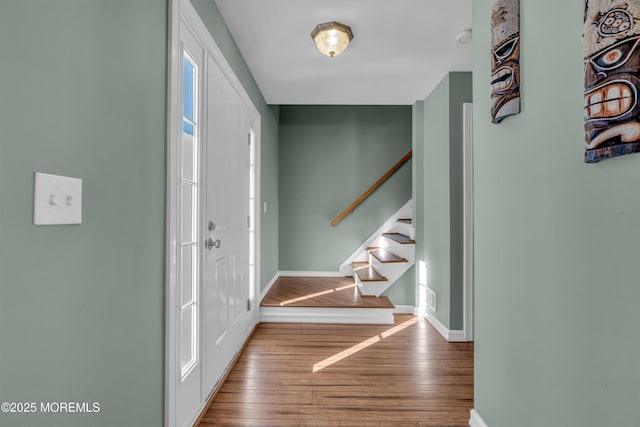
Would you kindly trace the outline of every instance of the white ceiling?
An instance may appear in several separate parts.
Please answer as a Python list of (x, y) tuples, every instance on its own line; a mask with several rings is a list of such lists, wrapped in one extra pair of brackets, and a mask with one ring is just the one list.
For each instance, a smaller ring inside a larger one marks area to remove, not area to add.
[[(454, 40), (460, 32), (471, 27), (472, 15), (472, 0), (215, 0), (215, 1), (268, 104), (411, 104), (417, 100), (425, 98), (449, 71), (470, 71), (472, 58), (471, 44), (461, 45)], [(345, 52), (333, 58), (321, 55), (309, 35), (317, 24), (335, 20), (351, 26), (355, 37)]]

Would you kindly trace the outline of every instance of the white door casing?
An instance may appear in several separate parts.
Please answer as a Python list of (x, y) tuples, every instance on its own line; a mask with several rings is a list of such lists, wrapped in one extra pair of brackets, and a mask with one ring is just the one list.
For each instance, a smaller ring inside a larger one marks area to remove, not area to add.
[(463, 218), (463, 298), (464, 312), (463, 310), (464, 338), (465, 341), (474, 341), (474, 336), (474, 221), (474, 200), (473, 196), (474, 192), (473, 151), (473, 103), (463, 103), (463, 161)]
[(172, 308), (176, 322), (176, 342), (174, 346), (175, 355), (176, 419), (177, 425), (189, 425), (189, 421), (197, 416), (202, 398), (201, 384), (202, 372), (202, 360), (200, 346), (201, 325), (200, 260), (202, 252), (200, 241), (198, 206), (201, 176), (199, 169), (202, 134), (202, 98), (205, 56), (205, 51), (201, 45), (187, 28), (183, 28), (180, 37), (180, 51), (181, 59), (180, 80), (183, 84), (180, 93), (180, 117), (181, 131), (177, 144), (178, 148), (177, 175), (174, 189), (177, 195), (175, 203), (178, 207), (174, 240), (176, 264), (176, 302)]
[[(168, 76), (167, 139), (166, 311), (165, 346), (165, 426), (191, 426), (204, 407), (210, 394), (223, 375), (233, 357), (240, 348), (258, 319), (257, 296), (260, 259), (260, 217), (256, 209), (260, 204), (260, 115), (188, 0), (170, 0), (170, 34)], [(183, 369), (180, 350), (181, 337), (187, 336), (180, 327), (185, 298), (181, 287), (182, 233), (183, 200), (182, 147), (183, 58), (185, 53), (198, 69), (198, 85), (197, 106), (199, 125), (194, 134), (200, 161), (195, 168), (200, 170), (192, 183), (198, 195), (193, 216), (197, 221), (192, 244), (198, 244), (195, 266), (197, 302), (200, 312), (195, 323), (197, 341), (193, 347), (197, 361)], [(234, 119), (224, 122), (206, 110), (217, 106), (222, 114), (225, 107), (218, 101), (210, 102), (215, 87), (219, 92), (222, 85), (229, 98), (226, 108)], [(207, 135), (217, 131), (240, 139), (239, 133), (243, 134), (244, 146), (234, 145), (226, 138), (209, 140)], [(217, 221), (218, 228), (210, 234), (207, 225), (209, 215), (223, 217)], [(206, 241), (210, 236), (221, 242), (221, 248), (206, 249)], [(249, 185), (249, 152), (254, 155), (252, 168), (253, 186)], [(252, 233), (247, 228), (247, 215), (251, 215)], [(250, 132), (253, 143), (250, 151), (247, 143)], [(219, 206), (227, 206), (228, 212), (218, 212)], [(215, 340), (211, 341), (208, 332), (214, 329)], [(253, 199), (249, 203), (249, 187)], [(249, 244), (250, 233), (254, 240)], [(220, 316), (224, 311), (229, 317)], [(250, 298), (250, 310), (246, 300)]]

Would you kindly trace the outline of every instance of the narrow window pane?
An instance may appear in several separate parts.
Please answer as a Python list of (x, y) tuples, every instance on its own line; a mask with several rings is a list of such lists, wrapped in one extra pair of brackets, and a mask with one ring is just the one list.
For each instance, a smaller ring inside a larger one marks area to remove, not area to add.
[(249, 262), (250, 266), (256, 265), (255, 264), (255, 233), (252, 231), (250, 231), (250, 237), (249, 258)]
[(181, 281), (181, 306), (194, 302), (193, 300), (194, 294), (194, 280), (193, 282), (194, 274), (194, 257), (193, 255), (194, 247), (190, 245), (181, 248)]
[(182, 219), (181, 217), (182, 225), (182, 244), (195, 242), (195, 235), (194, 231), (195, 215), (193, 201), (194, 203), (194, 185), (190, 183), (182, 183)]
[(192, 136), (194, 135), (194, 125), (185, 120), (183, 120), (183, 134), (184, 134)]
[(252, 197), (249, 202), (249, 212), (250, 220), (249, 227), (250, 231), (254, 231), (255, 229), (255, 201)]
[(184, 132), (182, 135), (182, 178), (186, 180), (195, 181), (194, 170), (194, 137)]
[(184, 75), (183, 88), (183, 116), (190, 120), (191, 122), (195, 122), (194, 117), (194, 65), (185, 57), (183, 60), (183, 70)]
[(181, 366), (183, 371), (194, 359), (194, 334), (195, 330), (194, 326), (194, 317), (195, 311), (194, 306), (190, 306), (182, 312), (181, 319), (181, 332), (180, 355)]
[(254, 165), (250, 163), (249, 172), (249, 186), (250, 184), (249, 192), (249, 196), (251, 197), (255, 197), (255, 174)]

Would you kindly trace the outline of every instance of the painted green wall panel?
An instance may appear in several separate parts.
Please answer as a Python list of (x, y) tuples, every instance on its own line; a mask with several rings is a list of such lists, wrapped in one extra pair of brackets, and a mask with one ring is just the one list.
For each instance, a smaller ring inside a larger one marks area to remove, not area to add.
[(462, 330), (464, 326), (463, 265), (463, 248), (464, 244), (463, 227), (463, 180), (464, 176), (463, 153), (463, 133), (464, 129), (463, 116), (463, 103), (472, 101), (472, 72), (451, 72), (449, 76), (449, 131), (450, 135), (449, 154), (450, 219), (451, 223), (450, 234), (450, 281), (450, 330)]
[(279, 225), (278, 166), (278, 121), (279, 107), (267, 105), (259, 89), (214, 1), (210, 0), (190, 0), (212, 36), (216, 44), (223, 54), (261, 115), (261, 200), (267, 204), (267, 213), (262, 210), (261, 225), (261, 265), (260, 280), (261, 288), (265, 287), (278, 271), (279, 259), (278, 241)]
[(425, 262), (427, 272), (427, 286), (437, 293), (437, 311), (435, 315), (444, 326), (450, 328), (450, 223), (449, 164), (449, 115), (450, 79), (448, 74), (423, 103), (423, 133), (422, 150), (416, 166), (423, 178), (417, 185), (417, 190), (422, 196), (421, 204), (417, 208), (416, 213), (419, 217), (416, 230), (417, 252), (416, 263)]
[(388, 289), (382, 295), (390, 298), (394, 305), (404, 305), (415, 306), (416, 302), (415, 296), (416, 290), (415, 272), (413, 267), (411, 267)]
[[(136, 0), (120, 2), (61, 0), (55, 2), (6, 0), (0, 8), (0, 52), (3, 62), (0, 94), (0, 292), (0, 401), (43, 402), (99, 402), (99, 414), (0, 414), (0, 426), (158, 426), (163, 424), (164, 275), (166, 40), (167, 1)], [(33, 192), (35, 171), (83, 178), (83, 223), (79, 225), (33, 226)]]
[(417, 263), (425, 265), (427, 286), (436, 292), (437, 302), (435, 317), (450, 330), (463, 330), (463, 265), (462, 261), (463, 231), (463, 139), (463, 103), (472, 101), (472, 80), (470, 72), (453, 72), (447, 74), (426, 100), (414, 104), (414, 136), (417, 154), (415, 191), (417, 195), (416, 211)]
[(589, 165), (583, 163), (583, 82), (584, 70), (581, 40), (584, 1), (547, 1), (521, 2), (522, 113), (493, 126), (490, 122), (490, 21), (492, 0), (479, 0), (474, 3), (474, 139), (475, 161), (475, 407), (489, 427), (569, 427), (634, 426), (638, 423), (636, 403), (640, 401), (637, 328), (640, 322), (637, 256), (640, 251), (640, 200), (637, 187), (640, 176), (640, 154)]
[(339, 264), (387, 219), (411, 198), (411, 162), (406, 164), (345, 220), (334, 228), (329, 223), (346, 208), (411, 149), (411, 106), (280, 106), (280, 149), (279, 153), (280, 211), (280, 271), (337, 271)]

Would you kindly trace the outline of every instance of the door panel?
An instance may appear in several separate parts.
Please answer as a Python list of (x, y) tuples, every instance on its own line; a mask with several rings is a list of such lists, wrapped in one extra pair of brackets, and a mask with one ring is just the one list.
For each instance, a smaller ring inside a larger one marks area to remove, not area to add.
[(213, 285), (217, 286), (217, 298), (213, 300), (216, 302), (215, 311), (213, 314), (217, 316), (216, 333), (216, 345), (218, 345), (228, 330), (229, 307), (227, 267), (227, 258), (223, 256), (223, 258), (216, 260), (215, 271), (214, 269), (215, 279)]
[(212, 231), (206, 230), (205, 239), (211, 239), (212, 244), (205, 254), (203, 262), (203, 289), (206, 301), (212, 304), (204, 309), (205, 392), (209, 393), (223, 374), (247, 336), (252, 325), (252, 317), (246, 306), (246, 300), (249, 295), (249, 229), (247, 221), (249, 213), (249, 150), (248, 139), (250, 116), (241, 99), (213, 59), (209, 57), (207, 77), (207, 131), (204, 170), (206, 176), (205, 183), (203, 221), (211, 221), (216, 225)]

